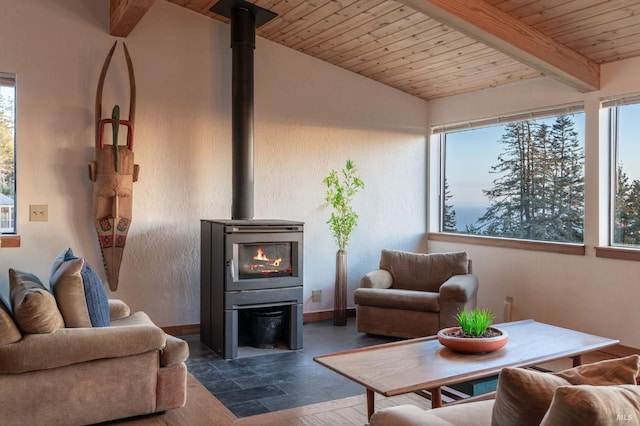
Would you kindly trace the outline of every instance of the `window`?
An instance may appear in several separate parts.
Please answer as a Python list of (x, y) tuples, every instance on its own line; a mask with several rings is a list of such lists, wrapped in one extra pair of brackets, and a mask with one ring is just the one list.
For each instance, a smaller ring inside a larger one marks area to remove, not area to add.
[[(610, 107), (611, 140), (613, 164), (612, 171), (612, 213), (611, 246), (617, 246), (635, 248), (640, 248), (640, 103), (633, 103), (629, 104), (623, 100), (622, 105)], [(640, 102), (640, 98), (635, 101)]]
[(573, 105), (557, 109), (552, 117), (548, 112), (529, 113), (527, 117), (517, 116), (461, 125), (445, 126), (439, 129), (441, 157), (441, 182), (440, 231), (463, 234), (542, 241), (576, 243), (583, 243), (584, 188), (584, 113), (578, 111), (583, 106)]
[(16, 212), (15, 209), (16, 188), (15, 171), (15, 145), (16, 79), (15, 75), (6, 73), (0, 73), (0, 234), (12, 234), (16, 232), (15, 225)]

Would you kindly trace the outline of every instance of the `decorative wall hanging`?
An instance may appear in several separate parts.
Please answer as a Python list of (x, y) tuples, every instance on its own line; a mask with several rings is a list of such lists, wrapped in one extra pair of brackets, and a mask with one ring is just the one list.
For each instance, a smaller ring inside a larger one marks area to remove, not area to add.
[[(118, 287), (119, 273), (126, 241), (132, 218), (132, 206), (133, 184), (138, 180), (139, 166), (134, 163), (133, 144), (136, 98), (135, 78), (132, 62), (126, 44), (123, 43), (129, 78), (130, 92), (129, 119), (120, 119), (120, 105), (113, 106), (111, 118), (102, 119), (102, 95), (105, 77), (117, 44), (117, 40), (108, 53), (102, 68), (98, 84), (95, 109), (96, 139), (96, 160), (89, 163), (89, 176), (93, 183), (92, 214), (96, 228), (109, 286), (112, 291), (116, 291)], [(120, 125), (128, 128), (126, 145), (118, 145), (118, 136)], [(113, 140), (112, 145), (104, 144), (104, 128), (111, 124)]]

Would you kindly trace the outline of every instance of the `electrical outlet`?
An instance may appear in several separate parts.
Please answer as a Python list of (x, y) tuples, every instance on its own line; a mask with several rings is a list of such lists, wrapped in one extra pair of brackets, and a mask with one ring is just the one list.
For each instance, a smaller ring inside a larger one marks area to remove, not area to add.
[(321, 302), (322, 296), (322, 290), (312, 290), (312, 302)]
[(48, 222), (48, 205), (29, 205), (30, 219), (31, 222)]

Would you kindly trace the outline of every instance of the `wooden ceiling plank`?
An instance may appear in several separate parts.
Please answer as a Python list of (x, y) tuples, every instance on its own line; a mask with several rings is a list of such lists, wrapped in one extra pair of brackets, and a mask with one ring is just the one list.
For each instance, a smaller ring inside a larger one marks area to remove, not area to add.
[(376, 57), (369, 56), (367, 61), (349, 67), (350, 70), (368, 75), (372, 74), (376, 74), (384, 70), (394, 69), (401, 66), (410, 64), (435, 57), (439, 54), (473, 44), (477, 42), (457, 32), (452, 32), (441, 36), (412, 47), (410, 52), (402, 49), (391, 52), (386, 52), (380, 54)]
[(627, 18), (617, 21), (615, 26), (609, 25), (604, 25), (600, 28), (594, 28), (586, 29), (572, 33), (563, 39), (563, 43), (572, 48), (577, 50), (582, 47), (596, 46), (601, 43), (610, 41), (634, 35), (640, 32), (640, 20), (635, 15)]
[(600, 69), (597, 63), (570, 49), (531, 27), (511, 17), (506, 13), (480, 0), (402, 0), (408, 5), (504, 53), (525, 64), (582, 92), (598, 90), (600, 86)]
[(305, 29), (313, 26), (338, 12), (346, 9), (358, 0), (333, 0), (321, 7), (285, 27), (280, 29), (277, 33), (272, 33), (271, 40), (288, 46), (289, 45), (286, 41), (288, 37), (294, 36), (300, 32), (304, 32)]
[(411, 37), (421, 40), (430, 31), (441, 26), (441, 24), (421, 14), (414, 14), (410, 17), (417, 15), (421, 16), (425, 19), (417, 24), (404, 27), (398, 31), (390, 32), (388, 26), (384, 27), (385, 31), (381, 37), (375, 36), (373, 32), (366, 34), (370, 37), (369, 42), (361, 37), (350, 42), (340, 46), (341, 52), (327, 59), (333, 63), (340, 63), (352, 60), (357, 57), (363, 57), (371, 52), (378, 52), (385, 49), (388, 46)]
[(613, 50), (598, 52), (593, 54), (593, 59), (601, 63), (607, 63), (617, 61), (634, 57), (637, 57), (640, 50), (640, 43), (632, 43), (627, 45), (617, 46)]
[[(375, 40), (377, 38), (371, 33), (377, 29), (388, 26), (400, 21), (404, 18), (412, 15), (416, 12), (404, 6), (400, 6), (390, 12), (377, 17), (366, 25), (359, 26), (347, 32), (337, 36), (320, 45), (324, 50), (315, 54), (317, 58), (326, 60), (342, 52), (351, 50), (359, 44)], [(348, 42), (349, 46), (345, 46)]]
[(500, 60), (494, 61), (489, 61), (469, 67), (462, 68), (456, 72), (451, 72), (443, 74), (439, 74), (437, 79), (431, 73), (427, 79), (413, 81), (407, 77), (404, 84), (396, 85), (401, 89), (410, 87), (414, 89), (421, 89), (428, 86), (432, 86), (434, 81), (439, 85), (446, 85), (451, 81), (465, 79), (470, 77), (479, 78), (484, 78), (481, 76), (495, 76), (504, 72), (505, 69), (513, 70), (521, 70), (523, 65), (507, 57), (505, 57)]
[(490, 76), (474, 75), (463, 78), (459, 78), (447, 81), (446, 84), (441, 83), (435, 79), (433, 86), (421, 88), (406, 89), (418, 97), (432, 99), (437, 98), (439, 93), (445, 96), (450, 96), (450, 94), (465, 93), (490, 88), (523, 80), (540, 77), (540, 73), (524, 67), (520, 64), (498, 70), (494, 70), (493, 73), (499, 73)]
[(351, 57), (341, 62), (332, 62), (339, 66), (351, 68), (354, 64), (380, 63), (387, 62), (405, 57), (408, 58), (425, 51), (435, 46), (447, 44), (455, 41), (461, 38), (470, 39), (460, 33), (453, 31), (442, 24), (438, 26), (422, 33), (418, 36), (414, 37), (407, 37), (388, 44), (382, 45), (374, 50), (361, 53), (353, 49)]
[(575, 33), (583, 34), (588, 31), (596, 34), (611, 28), (619, 28), (623, 25), (619, 22), (630, 17), (635, 21), (636, 25), (640, 20), (637, 15), (640, 15), (640, 2), (635, 8), (627, 8), (611, 11), (587, 18), (561, 28), (550, 29), (548, 33), (553, 34), (554, 39), (561, 40), (572, 39)]
[(522, 19), (524, 23), (532, 25), (538, 30), (552, 37), (556, 34), (562, 31), (572, 31), (581, 27), (581, 21), (595, 17), (596, 23), (600, 18), (598, 17), (605, 13), (621, 9), (622, 8), (632, 6), (637, 3), (637, 0), (611, 0), (601, 3), (585, 7), (539, 22), (528, 22), (527, 18)]
[(480, 43), (478, 43), (441, 55), (436, 58), (415, 62), (413, 66), (406, 69), (398, 68), (392, 72), (388, 71), (371, 76), (378, 81), (388, 84), (403, 80), (424, 80), (425, 76), (430, 79), (436, 78), (440, 75), (447, 75), (452, 72), (456, 72), (462, 69), (466, 69), (486, 63), (490, 63), (507, 58), (505, 55), (487, 47)]
[(134, 1), (128, 0), (110, 0), (110, 28), (109, 33), (113, 36), (126, 38), (131, 32), (150, 8), (153, 4), (155, 0), (138, 0)]
[(353, 28), (367, 24), (374, 19), (381, 13), (387, 13), (395, 8), (394, 4), (385, 0), (366, 1), (366, 9), (364, 2), (359, 2), (351, 6), (304, 30), (306, 36), (300, 37), (299, 41), (290, 45), (294, 49), (303, 51), (315, 45), (322, 43), (348, 31)]
[(279, 14), (277, 18), (272, 20), (258, 29), (257, 34), (270, 40), (284, 29), (291, 25), (295, 25), (298, 21), (322, 8), (332, 0), (302, 1), (296, 0), (296, 5), (285, 13)]

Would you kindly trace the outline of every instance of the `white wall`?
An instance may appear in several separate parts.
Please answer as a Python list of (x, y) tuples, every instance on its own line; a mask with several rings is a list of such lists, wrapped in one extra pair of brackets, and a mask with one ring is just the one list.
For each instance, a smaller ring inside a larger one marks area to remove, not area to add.
[[(600, 120), (599, 101), (603, 97), (640, 91), (640, 59), (636, 58), (602, 66), (601, 91), (585, 94), (581, 94), (550, 79), (539, 79), (429, 102), (430, 124), (438, 124), (467, 120), (505, 113), (584, 100), (587, 126), (586, 132), (585, 195), (585, 234), (586, 256), (575, 256), (432, 241), (427, 242), (429, 251), (466, 250), (473, 259), (474, 269), (480, 280), (479, 304), (491, 308), (502, 317), (503, 302), (506, 296), (514, 297), (514, 319), (533, 318), (537, 320), (618, 339), (625, 345), (640, 347), (640, 317), (636, 304), (640, 297), (640, 262), (596, 258), (594, 246), (607, 244), (608, 152), (604, 122)], [(430, 227), (434, 230), (434, 217), (437, 207), (433, 202), (429, 209)], [(434, 178), (430, 182), (430, 201), (437, 198), (436, 182)], [(432, 155), (429, 161), (433, 171), (437, 165), (437, 159)]]
[[(255, 55), (256, 86), (255, 217), (305, 221), (305, 312), (332, 309), (335, 248), (326, 223), (330, 211), (324, 204), (323, 177), (350, 158), (359, 168), (366, 187), (354, 203), (361, 220), (349, 248), (349, 288), (351, 293), (364, 273), (377, 266), (381, 247), (424, 251), (426, 223), (426, 102), (259, 38)], [(118, 291), (109, 295), (127, 301), (133, 309), (146, 311), (159, 326), (199, 323), (199, 219), (230, 218), (231, 191), (230, 56), (228, 26), (166, 2), (158, 0), (126, 40), (136, 71), (138, 101), (134, 150), (141, 178), (134, 186), (134, 212), (122, 266)], [(108, 0), (2, 0), (0, 19), (0, 71), (18, 74), (18, 224), (21, 248), (0, 250), (0, 294), (8, 298), (8, 267), (34, 272), (47, 284), (50, 263), (58, 252), (67, 247), (86, 258), (105, 279), (91, 215), (91, 184), (87, 176), (87, 163), (94, 158), (94, 103), (98, 75), (107, 52), (115, 38), (108, 35)], [(108, 75), (103, 106), (106, 117), (115, 103), (121, 104), (123, 118), (128, 114), (128, 85), (121, 46), (117, 47)], [(49, 204), (49, 223), (28, 223), (28, 204)], [(311, 290), (323, 289), (322, 303), (311, 303)]]

